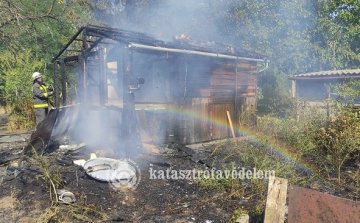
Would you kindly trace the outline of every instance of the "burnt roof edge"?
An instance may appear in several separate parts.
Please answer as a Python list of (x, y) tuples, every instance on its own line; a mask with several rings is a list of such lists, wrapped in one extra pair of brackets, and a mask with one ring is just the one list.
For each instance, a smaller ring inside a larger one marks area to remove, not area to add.
[[(222, 53), (210, 52), (206, 52), (188, 49), (180, 49), (173, 47), (167, 47), (165, 43), (159, 40), (157, 40), (150, 36), (145, 34), (133, 31), (128, 31), (120, 29), (92, 25), (88, 25), (80, 28), (76, 33), (60, 51), (57, 55), (52, 58), (52, 63), (57, 60), (76, 39), (82, 32), (90, 31), (91, 32), (97, 33), (103, 36), (103, 37), (112, 39), (118, 42), (122, 42), (119, 39), (125, 38), (124, 39), (123, 43), (127, 43), (131, 45), (131, 47), (149, 47), (153, 50), (172, 52), (177, 51), (178, 53), (193, 54), (222, 58), (238, 60), (252, 61), (256, 62), (269, 63), (270, 60), (263, 58), (262, 59), (258, 58), (245, 57), (234, 55), (229, 55)], [(125, 37), (128, 33), (133, 33), (139, 35), (144, 38), (145, 38), (149, 41), (154, 41), (155, 45), (149, 45), (141, 43), (134, 43), (130, 41), (127, 37)], [(104, 32), (123, 33), (125, 36), (120, 36), (116, 38), (106, 35), (109, 33), (102, 33)], [(265, 56), (255, 53), (259, 57), (263, 57)], [(253, 52), (248, 51), (252, 54)]]
[(132, 48), (130, 47), (145, 49), (159, 51), (168, 52), (179, 53), (192, 54), (206, 56), (220, 58), (228, 59), (241, 60), (259, 62), (269, 62), (268, 60), (264, 59), (258, 59), (242, 57), (232, 55), (228, 55), (220, 53), (214, 53), (198, 51), (193, 50), (181, 49), (165, 47), (156, 46), (152, 46), (141, 44), (133, 43), (129, 43), (129, 47)]

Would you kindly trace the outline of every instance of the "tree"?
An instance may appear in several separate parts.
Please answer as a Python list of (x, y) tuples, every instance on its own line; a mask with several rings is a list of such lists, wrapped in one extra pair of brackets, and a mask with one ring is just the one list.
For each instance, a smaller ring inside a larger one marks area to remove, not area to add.
[(43, 72), (42, 68), (43, 68), (44, 61), (35, 59), (32, 52), (29, 50), (19, 54), (18, 54), (16, 60), (9, 51), (5, 52), (2, 56), (2, 60), (0, 64), (0, 70), (5, 71), (6, 73), (5, 80), (5, 84), (0, 86), (0, 90), (6, 101), (9, 109), (10, 125), (12, 129), (16, 129), (29, 128), (33, 126), (33, 120), (34, 116), (32, 98), (32, 79), (28, 76), (35, 70)]
[[(50, 81), (52, 74), (52, 64), (49, 64), (53, 56), (68, 40), (78, 27), (93, 19), (93, 15), (89, 4), (84, 0), (74, 0), (62, 1), (54, 0), (50, 1), (32, 0), (5, 0), (0, 2), (0, 49), (2, 53), (0, 56), (0, 65), (1, 85), (0, 92), (10, 109), (11, 120), (16, 120), (15, 128), (26, 127), (31, 126), (29, 116), (33, 111), (32, 105), (28, 106), (31, 100), (31, 74), (35, 71), (41, 71)], [(26, 107), (23, 102), (27, 102)]]
[[(18, 55), (30, 51), (37, 60), (43, 63), (42, 69), (46, 72), (51, 71), (52, 67), (49, 63), (51, 59), (76, 31), (79, 27), (88, 23), (97, 24), (107, 24), (113, 27), (146, 32), (166, 41), (182, 34), (195, 40), (220, 42), (267, 55), (271, 61), (270, 66), (264, 73), (260, 74), (259, 83), (268, 85), (267, 89), (274, 89), (274, 93), (263, 91), (264, 101), (269, 101), (268, 95), (288, 95), (287, 76), (291, 75), (314, 71), (333, 69), (357, 68), (359, 64), (359, 43), (360, 17), (359, 12), (360, 2), (353, 0), (296, 0), (292, 1), (260, 0), (181, 0), (154, 1), (146, 0), (54, 0), (49, 1), (35, 0), (2, 0), (0, 4), (0, 49), (16, 59)], [(12, 67), (8, 67), (0, 71), (2, 84), (5, 84)], [(7, 59), (0, 55), (0, 64)]]

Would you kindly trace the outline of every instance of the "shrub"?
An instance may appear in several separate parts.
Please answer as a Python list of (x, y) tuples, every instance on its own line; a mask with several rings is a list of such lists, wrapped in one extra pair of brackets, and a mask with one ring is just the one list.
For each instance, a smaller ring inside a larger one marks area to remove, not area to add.
[(342, 183), (341, 182), (341, 168), (343, 164), (358, 152), (360, 151), (360, 122), (357, 114), (349, 111), (345, 110), (335, 118), (326, 122), (324, 126), (319, 129), (314, 141), (322, 154), (337, 170), (337, 174), (338, 184)]
[[(9, 115), (10, 125), (13, 129), (19, 129), (30, 128), (34, 126), (34, 111), (32, 101), (32, 80), (31, 76), (34, 71), (40, 71), (44, 64), (43, 60), (37, 60), (33, 55), (31, 51), (27, 51), (20, 53), (15, 58), (11, 53), (6, 53), (0, 57), (0, 70), (2, 78), (1, 81), (3, 82), (0, 88), (1, 93), (5, 96), (6, 104), (10, 111)], [(42, 70), (43, 74), (46, 71)]]

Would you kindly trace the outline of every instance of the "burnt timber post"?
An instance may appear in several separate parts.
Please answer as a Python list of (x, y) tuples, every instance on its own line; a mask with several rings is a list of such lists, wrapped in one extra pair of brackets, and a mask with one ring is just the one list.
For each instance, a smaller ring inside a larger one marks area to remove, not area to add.
[(99, 85), (99, 90), (100, 94), (99, 98), (100, 106), (104, 106), (105, 105), (107, 101), (106, 82), (107, 79), (106, 74), (106, 60), (105, 56), (106, 54), (104, 49), (99, 50), (100, 66)]
[(78, 94), (78, 103), (80, 103), (84, 102), (84, 87), (83, 82), (84, 68), (84, 59), (82, 54), (81, 53), (78, 57), (79, 64), (80, 70), (78, 73), (78, 79), (77, 83), (78, 89), (77, 96)]
[(55, 87), (54, 91), (55, 95), (55, 107), (60, 107), (60, 103), (58, 102), (60, 102), (59, 81), (59, 74), (58, 65), (58, 61), (55, 60), (53, 63), (54, 63), (54, 83)]
[(132, 51), (128, 48), (130, 47), (125, 47), (124, 50), (123, 61), (124, 65), (123, 84), (123, 103), (122, 124), (122, 136), (128, 138), (135, 130), (136, 125), (134, 111), (135, 113), (134, 94), (134, 93), (130, 91), (129, 87), (133, 78), (132, 65)]
[(61, 75), (62, 91), (62, 96), (63, 100), (62, 102), (63, 106), (66, 106), (67, 104), (67, 100), (66, 83), (66, 70), (65, 63), (64, 59), (61, 59), (60, 63), (61, 67)]
[(83, 43), (82, 48), (82, 52), (79, 56), (79, 62), (81, 71), (79, 73), (78, 85), (80, 98), (80, 103), (86, 103), (87, 99), (86, 85), (87, 81), (86, 76), (87, 71), (86, 67), (87, 47), (88, 49), (87, 42), (87, 33), (86, 28), (83, 33), (82, 40)]

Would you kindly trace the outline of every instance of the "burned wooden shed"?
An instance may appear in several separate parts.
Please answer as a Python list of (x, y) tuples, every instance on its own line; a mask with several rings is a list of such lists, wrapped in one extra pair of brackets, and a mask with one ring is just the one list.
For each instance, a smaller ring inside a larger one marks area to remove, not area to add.
[[(257, 104), (256, 96), (258, 67), (258, 63), (262, 63), (266, 69), (269, 63), (264, 55), (259, 54), (211, 42), (199, 43), (183, 36), (176, 38), (171, 42), (165, 42), (141, 33), (105, 27), (93, 26), (87, 26), (79, 29), (78, 31), (53, 59), (54, 67), (55, 101), (56, 107), (65, 106), (72, 104), (104, 106), (114, 106), (120, 109), (121, 123), (120, 137), (127, 137), (135, 132), (139, 132), (143, 140), (171, 140), (187, 144), (229, 137), (227, 111), (231, 119), (235, 124), (243, 113), (253, 122)], [(69, 92), (68, 66), (72, 66), (72, 70), (77, 76), (77, 86)]]

